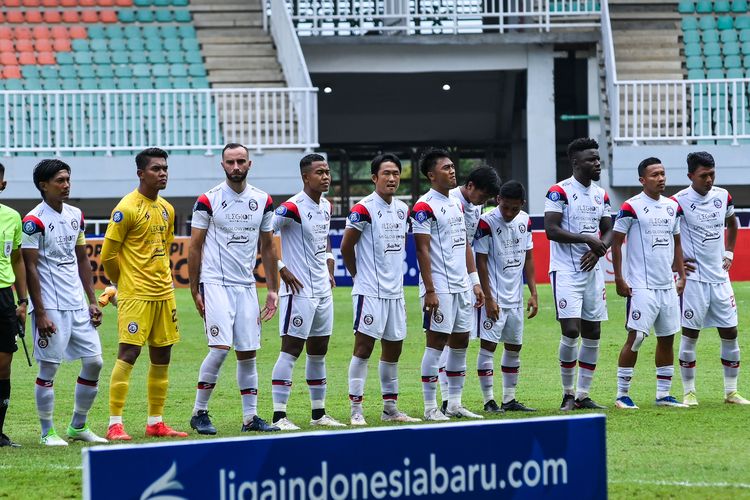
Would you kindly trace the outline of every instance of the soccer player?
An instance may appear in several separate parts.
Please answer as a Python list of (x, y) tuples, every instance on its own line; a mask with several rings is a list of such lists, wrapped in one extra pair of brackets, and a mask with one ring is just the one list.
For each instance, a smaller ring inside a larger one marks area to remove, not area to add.
[(103, 243), (101, 259), (106, 275), (118, 288), (118, 327), (119, 345), (117, 359), (111, 375), (109, 399), (110, 417), (107, 439), (119, 441), (132, 439), (124, 430), (122, 415), (132, 370), (144, 344), (148, 343), (150, 362), (147, 379), (148, 414), (146, 435), (153, 437), (186, 437), (187, 433), (174, 430), (163, 422), (163, 411), (168, 388), (168, 372), (172, 347), (179, 339), (176, 305), (168, 250), (174, 238), (174, 208), (158, 193), (167, 187), (168, 172), (167, 153), (159, 148), (149, 148), (140, 152), (135, 159), (139, 185), (135, 190), (124, 197), (113, 210)]
[(286, 409), (291, 390), (293, 366), (305, 347), (306, 350), (306, 376), (312, 407), (311, 426), (341, 427), (345, 426), (325, 413), (326, 382), (326, 355), (333, 326), (333, 310), (332, 289), (335, 285), (333, 274), (334, 261), (329, 238), (331, 203), (321, 196), (329, 190), (331, 180), (330, 169), (324, 157), (318, 154), (308, 154), (299, 161), (303, 190), (278, 207), (273, 217), (273, 229), (280, 232), (283, 262), (278, 263), (280, 276), (284, 283), (281, 293), (280, 321), (281, 351), (272, 371), (273, 423), (282, 430), (296, 430), (300, 428), (287, 418)]
[[(471, 412), (462, 405), (461, 400), (465, 378), (467, 349), (473, 322), (474, 309), (483, 306), (484, 299), (470, 246), (467, 241), (466, 226), (460, 202), (448, 194), (456, 185), (456, 169), (447, 151), (431, 148), (420, 159), (420, 171), (430, 181), (431, 189), (418, 200), (411, 216), (420, 273), (420, 294), (424, 317), (423, 325), (426, 335), (426, 344), (421, 367), (424, 402), (424, 420), (444, 421), (451, 417), (484, 418)], [(436, 397), (440, 354), (447, 343), (449, 349), (446, 365), (446, 374), (448, 378), (448, 405), (444, 415), (437, 406)]]
[[(495, 413), (506, 411), (535, 411), (517, 400), (515, 396), (520, 368), (520, 352), (522, 345), (524, 319), (523, 296), (523, 278), (524, 272), (530, 293), (527, 308), (529, 318), (533, 318), (538, 313), (538, 304), (533, 257), (533, 243), (529, 215), (521, 209), (525, 202), (525, 189), (521, 183), (511, 180), (502, 185), (497, 201), (499, 205), (490, 212), (481, 216), (475, 238), (474, 249), (476, 253), (477, 267), (485, 298), (485, 307), (479, 310), (476, 330), (480, 339), (480, 347), (477, 360), (477, 369), (484, 402), (484, 411)], [(501, 362), (503, 389), (502, 404), (498, 407), (493, 394), (494, 354), (500, 341), (505, 344)]]
[[(450, 196), (455, 197), (461, 204), (463, 211), (466, 228), (466, 232), (469, 243), (473, 246), (474, 238), (481, 213), (484, 204), (498, 195), (500, 187), (500, 179), (495, 169), (489, 166), (481, 166), (472, 170), (469, 174), (464, 185), (456, 187), (450, 190)], [(448, 400), (448, 379), (445, 370), (449, 348), (445, 347), (442, 352), (439, 363), (439, 381), (442, 399), (441, 411), (446, 412)]]
[[(740, 350), (737, 338), (738, 319), (735, 300), (728, 273), (732, 264), (738, 229), (732, 198), (726, 190), (714, 185), (715, 177), (715, 160), (708, 152), (697, 152), (687, 155), (688, 177), (692, 184), (672, 197), (679, 205), (677, 210), (681, 233), (685, 235), (683, 248), (687, 279), (682, 297), (682, 334), (679, 353), (679, 360), (684, 392), (683, 403), (693, 407), (698, 404), (695, 387), (696, 346), (700, 330), (706, 327), (716, 327), (721, 341), (721, 358), (724, 374), (725, 403), (749, 405), (748, 400), (739, 395), (737, 388), (740, 360)], [(725, 224), (727, 229), (727, 237), (725, 243)]]
[[(28, 303), (25, 269), (21, 251), (22, 235), (22, 226), (20, 213), (0, 203), (0, 231), (3, 235), (4, 249), (0, 259), (0, 447), (20, 447), (4, 433), (4, 424), (10, 400), (11, 390), (10, 376), (13, 353), (17, 350), (16, 337), (19, 327), (24, 329)], [(4, 179), (5, 167), (0, 163), (0, 192), (5, 191), (8, 182)], [(13, 293), (12, 286), (15, 286), (18, 299), (16, 304)]]
[(64, 162), (55, 158), (38, 162), (33, 171), (33, 182), (42, 195), (42, 201), (23, 218), (23, 251), (32, 315), (32, 330), (34, 334), (34, 355), (39, 365), (35, 388), (35, 397), (41, 428), (41, 443), (47, 446), (65, 446), (69, 444), (56, 433), (53, 423), (55, 397), (53, 383), (62, 360), (81, 360), (81, 368), (75, 388), (74, 413), (66, 432), (69, 439), (99, 443), (107, 441), (92, 432), (87, 422), (87, 416), (97, 395), (99, 375), (102, 367), (101, 343), (96, 328), (101, 324), (102, 316), (94, 294), (92, 272), (86, 251), (84, 234), (85, 226), (81, 210), (66, 203), (69, 198), (71, 183), (71, 168)]
[[(222, 166), (227, 180), (197, 198), (193, 211), (191, 237), (188, 261), (191, 293), (197, 310), (203, 318), (209, 351), (200, 368), (195, 403), (190, 425), (200, 434), (217, 434), (208, 414), (208, 402), (230, 348), (234, 346), (237, 359), (237, 378), (242, 402), (243, 420), (241, 431), (279, 431), (278, 427), (269, 425), (257, 415), (258, 376), (256, 365), (256, 351), (260, 348), (261, 320), (266, 321), (273, 317), (278, 306), (277, 263), (272, 230), (273, 204), (270, 195), (248, 184), (246, 179), (251, 165), (247, 148), (240, 144), (230, 142), (222, 151)], [(259, 308), (254, 275), (255, 259), (249, 257), (257, 255), (259, 239), (261, 244), (261, 258), (267, 275), (268, 291), (263, 311)]]
[(407, 331), (403, 284), (403, 264), (405, 257), (405, 241), (407, 230), (408, 206), (394, 196), (400, 184), (401, 162), (397, 156), (387, 153), (376, 156), (371, 163), (371, 175), (376, 190), (351, 208), (341, 246), (343, 260), (354, 281), (352, 292), (354, 315), (354, 348), (349, 367), (349, 396), (351, 403), (351, 425), (366, 425), (362, 405), (369, 358), (372, 353), (376, 340), (380, 340), (382, 349), (379, 368), (383, 406), (381, 421), (415, 422), (420, 420), (409, 416), (397, 408), (398, 388), (398, 363)]
[[(612, 251), (616, 288), (618, 295), (627, 298), (626, 319), (627, 339), (619, 355), (617, 374), (618, 380), (616, 407), (624, 409), (639, 408), (628, 395), (640, 346), (653, 327), (657, 340), (655, 355), (657, 385), (655, 402), (657, 406), (674, 407), (687, 407), (670, 395), (674, 366), (673, 342), (675, 333), (680, 329), (680, 310), (679, 297), (685, 286), (685, 274), (680, 239), (680, 226), (677, 217), (678, 203), (662, 195), (666, 184), (665, 169), (659, 159), (651, 157), (643, 160), (638, 167), (639, 180), (643, 187), (643, 191), (622, 204), (615, 223)], [(622, 270), (622, 246), (627, 236), (626, 273)], [(673, 275), (673, 264), (679, 275), (676, 286)]]
[[(610, 202), (606, 191), (593, 182), (600, 179), (601, 167), (597, 141), (589, 138), (580, 138), (569, 143), (567, 153), (574, 175), (550, 187), (545, 200), (544, 226), (547, 237), (550, 241), (550, 263), (549, 270), (557, 316), (561, 329), (559, 356), (563, 396), (560, 411), (578, 409), (604, 409), (589, 397), (600, 349), (601, 321), (607, 320), (606, 295), (603, 272), (598, 260), (605, 255), (611, 243), (612, 225)], [(578, 364), (578, 374), (576, 382), (576, 360)]]

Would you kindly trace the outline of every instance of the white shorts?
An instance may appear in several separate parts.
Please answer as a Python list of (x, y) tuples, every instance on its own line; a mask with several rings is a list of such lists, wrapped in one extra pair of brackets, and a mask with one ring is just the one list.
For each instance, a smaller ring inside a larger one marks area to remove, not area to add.
[[(439, 307), (433, 312), (432, 316), (423, 312), (423, 329), (446, 334), (471, 332), (474, 328), (474, 303), (472, 290), (455, 293), (438, 293)], [(422, 308), (424, 311), (424, 296), (420, 297)]]
[(201, 285), (205, 309), (205, 330), (209, 346), (228, 346), (233, 347), (238, 351), (254, 351), (260, 349), (261, 343), (261, 331), (260, 310), (255, 286), (228, 286), (206, 283)]
[(36, 329), (34, 313), (30, 313), (31, 317), (32, 332), (34, 333), (34, 356), (36, 360), (56, 363), (60, 363), (64, 360), (74, 360), (86, 357), (92, 357), (101, 355), (101, 345), (98, 332), (91, 322), (89, 312), (87, 308), (76, 310), (56, 310), (46, 309), (48, 319), (56, 325), (56, 333), (46, 338), (40, 337)]
[(354, 322), (353, 327), (354, 332), (359, 332), (377, 339), (389, 341), (403, 341), (406, 337), (406, 319), (405, 302), (403, 298), (393, 299), (383, 299), (361, 295), (353, 295)]
[(332, 296), (311, 298), (292, 295), (280, 297), (280, 319), (279, 323), (281, 336), (288, 335), (304, 339), (309, 337), (330, 336), (333, 328), (333, 303)]
[(487, 317), (485, 307), (481, 307), (477, 312), (477, 319), (476, 330), (478, 338), (497, 344), (501, 342), (516, 345), (522, 345), (524, 318), (524, 307), (508, 308), (500, 308), (500, 312), (498, 322)]
[(632, 289), (632, 294), (626, 301), (626, 329), (649, 333), (653, 329), (657, 337), (662, 336), (670, 336), (680, 331), (680, 310), (679, 299), (675, 288), (668, 289)]
[(688, 279), (681, 299), (682, 327), (697, 330), (710, 327), (725, 328), (731, 328), (738, 326), (738, 318), (736, 304), (732, 287), (729, 281), (722, 283), (706, 283)]
[(606, 302), (606, 292), (604, 279), (601, 268), (588, 272), (578, 272), (556, 271), (550, 272), (550, 277), (556, 309), (557, 319), (572, 318), (578, 318), (588, 321), (606, 321), (608, 317)]

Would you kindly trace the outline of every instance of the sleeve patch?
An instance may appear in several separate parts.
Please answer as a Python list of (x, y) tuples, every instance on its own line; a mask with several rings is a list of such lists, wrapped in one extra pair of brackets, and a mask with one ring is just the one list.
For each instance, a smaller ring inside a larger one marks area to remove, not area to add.
[(423, 223), (431, 218), (434, 219), (435, 217), (433, 212), (431, 208), (428, 203), (422, 202), (418, 202), (413, 208), (411, 216), (413, 220), (419, 223)]
[(484, 219), (480, 219), (477, 228), (475, 235), (475, 239), (480, 239), (483, 237), (491, 234), (491, 229), (488, 223)]
[(193, 212), (202, 211), (206, 212), (209, 216), (213, 216), (211, 203), (207, 196), (203, 193), (198, 199), (194, 205)]
[(564, 189), (558, 185), (553, 185), (550, 189), (547, 194), (548, 199), (554, 202), (560, 202), (567, 203), (567, 196)]
[(264, 214), (273, 211), (273, 201), (271, 196), (269, 194), (268, 196), (264, 210)]
[(635, 219), (637, 219), (636, 213), (632, 206), (626, 201), (621, 207), (617, 215), (617, 219), (628, 217)]
[(22, 227), (24, 233), (28, 235), (32, 235), (38, 233), (44, 233), (45, 227), (43, 223), (40, 219), (35, 216), (31, 215), (27, 215), (23, 220)]
[(119, 223), (124, 219), (124, 215), (122, 211), (117, 210), (113, 213), (112, 218), (113, 222), (118, 223)]
[(298, 223), (301, 223), (301, 220), (297, 206), (293, 203), (288, 201), (281, 204), (274, 212), (277, 216), (289, 218), (293, 220)]
[(371, 219), (369, 212), (366, 207), (360, 204), (355, 204), (352, 208), (348, 217), (349, 221), (353, 223), (365, 222), (370, 223)]

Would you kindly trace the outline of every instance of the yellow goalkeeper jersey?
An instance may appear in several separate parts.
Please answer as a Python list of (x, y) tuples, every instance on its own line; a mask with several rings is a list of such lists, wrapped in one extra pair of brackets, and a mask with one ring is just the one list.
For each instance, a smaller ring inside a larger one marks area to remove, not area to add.
[(118, 256), (120, 272), (118, 283), (118, 300), (133, 299), (151, 301), (158, 301), (168, 299), (174, 295), (172, 276), (170, 266), (170, 246), (174, 238), (174, 222), (175, 216), (173, 206), (160, 196), (155, 201), (141, 195), (137, 189), (121, 199), (113, 211), (106, 231), (105, 238), (122, 243)]

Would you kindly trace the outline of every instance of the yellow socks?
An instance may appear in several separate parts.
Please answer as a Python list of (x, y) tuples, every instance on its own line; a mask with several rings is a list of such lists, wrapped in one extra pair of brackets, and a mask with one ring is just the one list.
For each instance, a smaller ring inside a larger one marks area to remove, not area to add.
[(168, 377), (168, 371), (169, 365), (162, 365), (150, 364), (148, 375), (148, 416), (150, 417), (163, 415), (163, 411), (169, 382)]
[(115, 363), (111, 376), (110, 383), (109, 401), (110, 413), (111, 416), (121, 416), (129, 388), (129, 383), (133, 366), (126, 362), (118, 359)]

